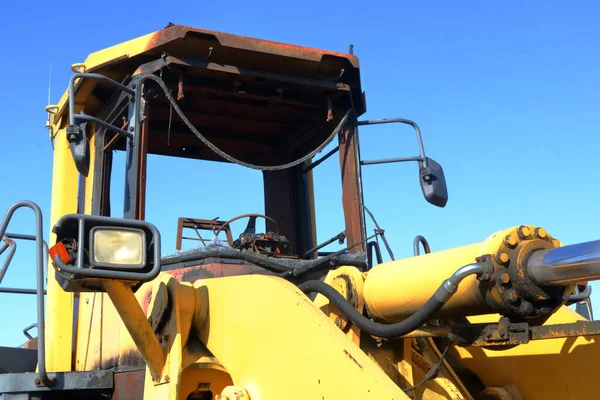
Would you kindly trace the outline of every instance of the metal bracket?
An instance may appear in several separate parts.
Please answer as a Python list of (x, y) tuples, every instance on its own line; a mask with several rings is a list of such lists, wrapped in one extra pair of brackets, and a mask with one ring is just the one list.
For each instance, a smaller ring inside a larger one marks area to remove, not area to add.
[(499, 320), (498, 324), (491, 324), (485, 327), (480, 334), (480, 336), (471, 344), (472, 346), (489, 347), (507, 346), (525, 344), (529, 342), (529, 326), (527, 322), (511, 323), (508, 318), (503, 317)]
[(479, 324), (424, 327), (406, 336), (409, 337), (451, 337), (461, 346), (489, 347), (488, 348), (512, 346), (527, 343), (534, 340), (538, 340), (562, 338), (600, 336), (600, 321), (580, 321), (572, 323), (540, 326), (531, 326), (526, 322), (512, 322), (504, 317), (496, 324)]

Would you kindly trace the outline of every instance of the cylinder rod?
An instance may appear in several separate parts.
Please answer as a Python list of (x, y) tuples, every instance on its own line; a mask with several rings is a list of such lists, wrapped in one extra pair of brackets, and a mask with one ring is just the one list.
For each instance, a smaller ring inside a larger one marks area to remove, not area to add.
[(562, 285), (582, 281), (596, 280), (600, 279), (600, 240), (587, 242), (546, 250), (541, 250), (533, 252), (527, 262), (527, 271), (530, 278), (537, 284), (541, 286), (548, 285)]

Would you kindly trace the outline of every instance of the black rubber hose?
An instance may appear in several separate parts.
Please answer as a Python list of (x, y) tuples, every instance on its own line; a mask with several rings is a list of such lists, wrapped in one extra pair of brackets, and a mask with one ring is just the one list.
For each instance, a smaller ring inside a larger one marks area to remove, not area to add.
[(306, 294), (308, 293), (317, 292), (328, 298), (330, 302), (334, 304), (347, 319), (363, 331), (373, 336), (384, 338), (391, 338), (403, 336), (417, 329), (430, 319), (435, 313), (441, 309), (457, 290), (459, 282), (469, 275), (483, 273), (485, 266), (478, 264), (471, 264), (461, 268), (448, 279), (443, 282), (431, 298), (417, 311), (407, 318), (399, 322), (390, 324), (382, 324), (373, 321), (359, 313), (353, 305), (349, 302), (337, 291), (329, 285), (323, 282), (314, 280), (305, 282), (297, 287)]
[(339, 264), (363, 267), (365, 263), (361, 254), (343, 256), (340, 251), (329, 256), (312, 260), (302, 260), (270, 257), (250, 250), (242, 250), (226, 247), (220, 247), (215, 249), (195, 251), (187, 251), (182, 254), (164, 257), (161, 262), (163, 267), (177, 263), (193, 261), (197, 261), (209, 258), (226, 258), (246, 261), (266, 269), (283, 274), (285, 276), (292, 275), (296, 276), (313, 269)]
[(381, 324), (373, 321), (360, 314), (353, 305), (349, 302), (338, 292), (334, 288), (323, 282), (314, 280), (302, 283), (297, 287), (305, 293), (317, 292), (328, 298), (340, 311), (346, 318), (363, 331), (373, 336), (384, 338), (391, 338), (405, 335), (415, 330), (429, 320), (432, 315), (440, 309), (445, 303), (439, 300), (434, 296), (427, 301), (423, 307), (406, 319), (397, 323), (389, 324)]

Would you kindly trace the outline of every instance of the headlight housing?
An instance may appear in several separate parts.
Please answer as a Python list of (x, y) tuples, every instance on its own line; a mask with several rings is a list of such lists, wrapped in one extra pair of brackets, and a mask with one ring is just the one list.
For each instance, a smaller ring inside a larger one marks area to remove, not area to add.
[(98, 226), (91, 229), (90, 234), (90, 260), (92, 265), (99, 267), (121, 269), (140, 269), (144, 267), (146, 263), (146, 236), (143, 230), (130, 228), (116, 227), (100, 227)]
[(59, 219), (53, 229), (56, 236), (56, 243), (48, 250), (56, 272), (55, 277), (63, 290), (71, 292), (83, 292), (104, 291), (104, 283), (119, 281), (129, 286), (135, 291), (145, 282), (152, 280), (159, 274), (161, 261), (160, 232), (151, 224), (144, 221), (79, 214), (68, 214)]

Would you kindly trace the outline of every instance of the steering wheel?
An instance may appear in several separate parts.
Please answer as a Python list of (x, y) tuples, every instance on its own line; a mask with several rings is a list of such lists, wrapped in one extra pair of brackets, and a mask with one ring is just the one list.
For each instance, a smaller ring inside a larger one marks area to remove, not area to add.
[(245, 218), (249, 218), (248, 223), (243, 233), (243, 234), (250, 233), (256, 233), (255, 228), (256, 218), (259, 217), (269, 221), (274, 224), (276, 229), (276, 233), (279, 234), (279, 227), (276, 221), (270, 217), (262, 214), (243, 214), (232, 218), (223, 223), (219, 229), (215, 232), (215, 236), (218, 236), (221, 231), (227, 226), (233, 222), (240, 219)]

